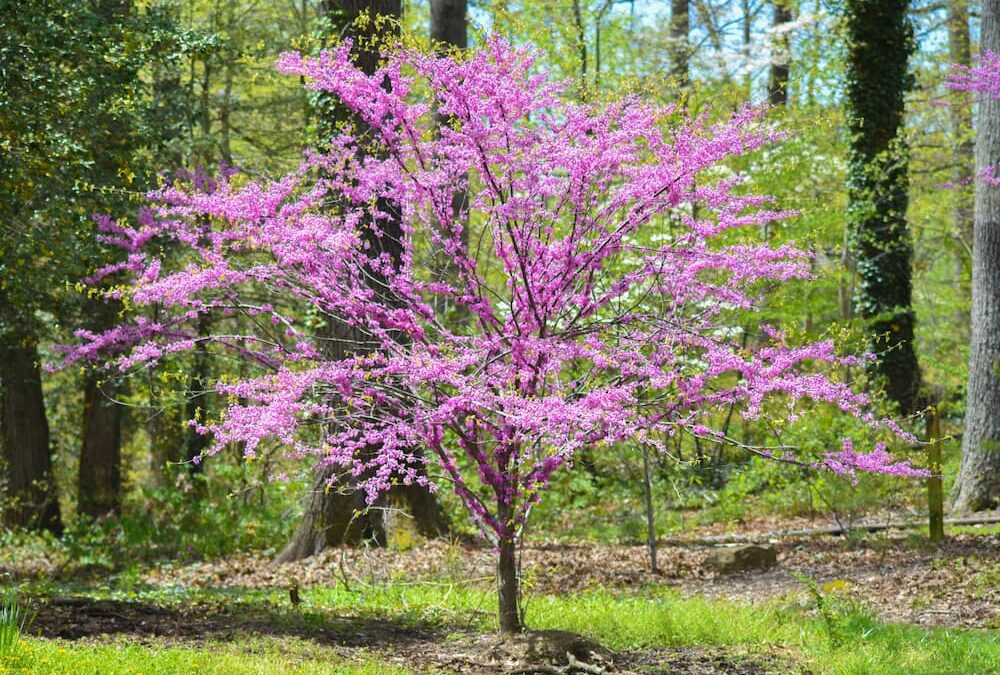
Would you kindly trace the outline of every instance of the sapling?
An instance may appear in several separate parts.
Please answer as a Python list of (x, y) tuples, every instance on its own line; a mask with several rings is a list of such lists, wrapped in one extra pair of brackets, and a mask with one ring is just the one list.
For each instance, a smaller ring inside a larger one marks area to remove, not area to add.
[[(803, 399), (831, 404), (868, 425), (906, 436), (897, 426), (866, 411), (867, 397), (822, 373), (863, 359), (838, 355), (831, 341), (795, 346), (777, 331), (764, 327), (764, 339), (744, 345), (738, 327), (774, 285), (809, 276), (808, 254), (791, 247), (736, 242), (733, 230), (776, 223), (793, 216), (746, 189), (725, 163), (779, 139), (758, 108), (746, 107), (719, 124), (631, 96), (605, 105), (573, 103), (536, 62), (536, 53), (494, 37), (465, 57), (435, 56), (412, 50), (387, 51), (380, 69), (370, 77), (352, 63), (350, 43), (311, 58), (285, 53), (277, 67), (338, 99), (354, 114), (322, 151), (308, 151), (298, 169), (277, 180), (251, 180), (227, 172), (215, 179), (178, 182), (156, 191), (136, 228), (101, 219), (106, 238), (127, 250), (127, 260), (95, 275), (126, 274), (130, 280), (113, 291), (135, 308), (157, 307), (156, 320), (140, 314), (105, 334), (82, 333), (65, 360), (109, 359), (124, 372), (153, 367), (164, 357), (204, 342), (248, 363), (248, 375), (214, 385), (228, 403), (217, 419), (196, 422), (213, 439), (209, 454), (236, 442), (250, 458), (267, 442), (280, 444), (288, 456), (333, 466), (371, 502), (399, 483), (451, 488), (497, 554), (499, 625), (507, 633), (523, 629), (515, 555), (527, 520), (555, 472), (570, 467), (576, 451), (626, 442), (664, 451), (664, 439), (684, 434), (725, 442), (711, 422), (731, 406), (750, 419), (768, 414), (764, 400), (779, 397), (789, 418)], [(746, 448), (753, 453), (838, 471), (916, 475), (920, 472), (880, 447), (869, 453), (855, 451), (847, 439), (843, 448), (811, 461), (786, 448)], [(350, 326), (358, 342), (334, 359), (324, 347), (331, 321)], [(173, 267), (157, 253), (163, 240), (175, 240), (189, 251), (187, 263)], [(205, 314), (217, 332), (202, 336), (195, 328)], [(450, 261), (447, 279), (433, 273), (442, 258)], [(452, 208), (455, 193), (467, 194), (465, 209)]]

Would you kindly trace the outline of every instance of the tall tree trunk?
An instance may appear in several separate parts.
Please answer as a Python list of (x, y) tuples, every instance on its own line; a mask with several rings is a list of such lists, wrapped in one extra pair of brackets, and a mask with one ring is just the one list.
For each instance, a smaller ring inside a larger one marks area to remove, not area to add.
[(460, 49), (466, 49), (468, 45), (467, 30), (467, 0), (431, 0), (430, 5), (431, 20), (430, 25), (430, 38), (436, 44), (451, 46)]
[[(952, 182), (958, 187), (953, 191), (954, 205), (954, 229), (953, 236), (956, 240), (954, 273), (955, 285), (963, 299), (968, 302), (971, 295), (971, 288), (968, 282), (970, 274), (971, 252), (973, 241), (973, 195), (968, 185), (972, 182), (975, 159), (972, 135), (972, 114), (969, 106), (955, 105), (948, 108), (953, 147), (953, 163)], [(950, 63), (968, 66), (971, 62), (970, 45), (970, 21), (968, 0), (949, 0), (947, 17), (949, 57)], [(963, 306), (961, 314), (956, 317), (958, 324), (967, 329), (968, 316)]]
[(742, 18), (741, 22), (743, 63), (745, 68), (744, 80), (743, 84), (744, 90), (744, 101), (751, 101), (753, 97), (753, 85), (751, 69), (748, 67), (751, 60), (751, 43), (753, 16), (752, 10), (753, 10), (750, 0), (740, 0)]
[(588, 60), (586, 36), (586, 30), (580, 0), (573, 0), (572, 4), (575, 33), (575, 45), (578, 52), (579, 66), (579, 75), (580, 79), (579, 88), (581, 100), (586, 100), (587, 92), (587, 65)]
[[(84, 404), (82, 412), (82, 438), (77, 479), (78, 512), (95, 517), (119, 512), (121, 499), (121, 432), (122, 410), (113, 399), (118, 390), (114, 382), (100, 383), (103, 373), (91, 372), (84, 381)], [(129, 120), (107, 107), (106, 103), (136, 83), (139, 74), (134, 67), (117, 67), (109, 62), (103, 66), (95, 105), (101, 106), (102, 112), (97, 122), (97, 128), (104, 132), (92, 138), (90, 151), (95, 160), (94, 172), (106, 186), (118, 186), (121, 182), (119, 171), (132, 160), (135, 149), (134, 131)], [(133, 6), (132, 0), (98, 0), (95, 4), (96, 12), (107, 32), (107, 40), (117, 46), (126, 45)], [(99, 299), (86, 299), (82, 308), (89, 328), (98, 332), (114, 327), (120, 303)], [(97, 203), (99, 209), (117, 210), (125, 206), (124, 202), (111, 195)]]
[[(996, 507), (1000, 501), (1000, 186), (979, 180), (976, 185), (972, 280), (971, 336), (964, 436), (962, 446), (962, 459), (955, 487), (954, 509), (958, 511), (975, 511)], [(984, 95), (979, 107), (975, 144), (976, 174), (1000, 164), (1000, 100)], [(983, 0), (981, 20), (981, 50), (1000, 53), (1000, 0)]]
[(53, 474), (49, 432), (42, 387), (37, 345), (32, 336), (5, 334), (0, 339), (0, 431), (5, 469), (6, 492), (3, 507), (3, 522), (6, 527), (22, 527), (61, 534), (62, 528), (61, 513)]
[[(413, 516), (417, 530), (426, 536), (437, 536), (447, 531), (447, 523), (442, 509), (432, 494), (416, 486), (395, 488), (379, 502), (367, 509), (362, 494), (344, 481), (331, 485), (334, 469), (322, 468), (316, 471), (313, 488), (306, 501), (304, 514), (290, 541), (276, 558), (276, 562), (287, 562), (312, 555), (330, 546), (358, 543), (364, 539), (385, 545), (391, 538), (388, 528), (387, 510), (405, 505)], [(401, 14), (400, 0), (325, 0), (320, 7), (321, 13), (338, 32), (344, 26), (344, 34), (354, 39), (356, 63), (366, 73), (374, 73), (378, 66), (380, 37), (393, 37), (398, 34), (398, 27), (392, 24), (379, 27), (373, 20), (359, 26), (354, 22), (363, 11), (373, 19), (378, 16), (399, 18)], [(329, 340), (324, 350), (325, 357), (332, 360), (342, 358), (347, 344), (354, 351), (364, 348), (364, 337), (342, 322), (331, 319), (327, 327)], [(345, 110), (327, 97), (319, 96), (316, 102), (321, 121), (319, 132), (327, 137), (335, 132), (336, 121), (345, 117)], [(396, 262), (401, 259), (402, 224), (397, 223), (398, 231), (381, 238), (372, 237), (367, 229), (363, 234), (373, 249), (387, 252)], [(382, 211), (391, 212), (388, 203)]]
[(858, 281), (855, 301), (860, 315), (865, 321), (870, 350), (879, 355), (872, 370), (902, 414), (910, 414), (917, 408), (921, 376), (913, 344), (915, 317), (912, 307), (912, 285), (911, 272), (912, 244), (906, 218), (908, 202), (908, 153), (902, 133), (905, 97), (913, 82), (907, 64), (914, 47), (912, 28), (908, 20), (909, 0), (847, 0), (848, 87), (847, 92), (851, 138), (848, 179), (849, 211)]
[(101, 382), (98, 372), (87, 377), (84, 391), (83, 436), (79, 462), (78, 485), (78, 512), (96, 518), (112, 514), (119, 515), (121, 504), (121, 424), (123, 407), (113, 400), (119, 389), (114, 382)]
[[(109, 378), (110, 373), (97, 370), (87, 374), (84, 380), (84, 400), (82, 414), (82, 439), (77, 477), (77, 494), (78, 512), (95, 518), (120, 513), (121, 499), (121, 429), (124, 409), (114, 400), (119, 392), (119, 382)], [(84, 305), (88, 328), (96, 333), (107, 330), (114, 326), (120, 303), (99, 299), (87, 299)]]
[(671, 74), (676, 80), (679, 88), (685, 92), (690, 88), (690, 65), (691, 47), (689, 42), (690, 22), (690, 0), (671, 0), (671, 14), (669, 30), (669, 49), (671, 69)]
[[(451, 49), (465, 50), (468, 46), (467, 27), (467, 0), (431, 0), (430, 36), (434, 47), (445, 53)], [(458, 189), (452, 194), (451, 207), (451, 215), (456, 221), (461, 218), (463, 244), (467, 246), (469, 241), (468, 220), (461, 215), (467, 208), (468, 195), (467, 190)], [(436, 255), (432, 261), (432, 273), (437, 280), (446, 281), (454, 280), (458, 273), (452, 258), (442, 252)], [(434, 300), (436, 312), (440, 315), (459, 321), (467, 319), (468, 314), (451, 305), (447, 297), (437, 296)], [(439, 127), (448, 124), (448, 120), (435, 112), (435, 121)]]
[(791, 0), (774, 0), (772, 27), (774, 34), (772, 38), (772, 50), (768, 92), (769, 103), (773, 106), (787, 106), (788, 98), (789, 65), (790, 59), (790, 39), (788, 33), (783, 27), (792, 21)]

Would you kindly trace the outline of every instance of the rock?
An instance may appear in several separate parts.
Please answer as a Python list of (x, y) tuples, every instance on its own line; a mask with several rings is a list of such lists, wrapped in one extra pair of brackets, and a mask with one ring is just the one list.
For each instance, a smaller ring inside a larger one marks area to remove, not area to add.
[(704, 568), (721, 574), (727, 574), (743, 572), (751, 570), (767, 570), (777, 565), (777, 551), (774, 546), (766, 545), (741, 545), (720, 547), (711, 551), (704, 564)]

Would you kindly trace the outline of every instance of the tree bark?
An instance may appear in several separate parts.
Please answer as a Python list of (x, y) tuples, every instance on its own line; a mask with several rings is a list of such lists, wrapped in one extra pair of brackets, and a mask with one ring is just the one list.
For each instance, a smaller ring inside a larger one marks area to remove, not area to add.
[(792, 21), (791, 0), (774, 0), (772, 27), (775, 32), (772, 38), (772, 49), (768, 93), (769, 103), (773, 106), (786, 106), (788, 101), (788, 91), (790, 51), (790, 41), (788, 33), (783, 31), (782, 27)]
[[(969, 280), (971, 269), (971, 251), (973, 243), (973, 222), (974, 214), (972, 192), (968, 185), (972, 182), (975, 159), (972, 132), (972, 114), (970, 106), (954, 105), (948, 108), (953, 147), (953, 162), (952, 181), (957, 187), (953, 190), (954, 208), (955, 267), (955, 285), (964, 301), (968, 302), (971, 296)], [(967, 66), (971, 64), (970, 34), (970, 21), (968, 0), (949, 0), (947, 18), (949, 58), (951, 63)], [(959, 325), (968, 330), (968, 315), (963, 307), (960, 316), (956, 317)]]
[[(447, 521), (443, 510), (432, 494), (417, 486), (400, 486), (392, 490), (390, 499), (383, 498), (370, 507), (364, 503), (364, 496), (346, 481), (341, 482), (342, 490), (331, 484), (335, 469), (323, 468), (316, 470), (313, 487), (307, 498), (303, 516), (290, 541), (277, 557), (275, 562), (288, 562), (313, 555), (328, 547), (345, 544), (354, 545), (366, 540), (385, 545), (391, 538), (390, 525), (385, 516), (391, 502), (404, 504), (411, 512), (418, 531), (425, 536), (439, 536), (447, 531)], [(396, 36), (399, 28), (392, 24), (379, 28), (370, 21), (363, 30), (353, 23), (366, 10), (373, 20), (377, 16), (399, 18), (401, 14), (400, 0), (328, 0), (320, 4), (320, 10), (333, 26), (343, 26), (345, 34), (354, 39), (356, 63), (365, 73), (372, 74), (377, 69), (379, 56), (377, 40), (381, 36)], [(365, 338), (343, 322), (330, 320), (327, 327), (329, 341), (324, 349), (325, 358), (335, 360), (345, 357), (347, 344), (355, 352), (365, 349)], [(402, 227), (397, 221), (395, 231), (376, 239), (367, 228), (362, 234), (373, 249), (388, 253), (397, 263), (401, 258)], [(327, 121), (319, 125), (322, 134), (333, 134), (337, 119), (344, 119), (345, 111), (328, 97), (317, 100), (318, 114)], [(397, 211), (387, 204), (381, 210), (385, 212)], [(375, 279), (376, 288), (382, 285)]]
[[(430, 8), (431, 12), (430, 35), (433, 47), (446, 54), (449, 49), (466, 49), (468, 45), (467, 30), (467, 0), (431, 0)], [(451, 207), (451, 216), (456, 222), (461, 218), (462, 231), (461, 240), (466, 247), (469, 241), (468, 218), (461, 217), (468, 205), (468, 192), (464, 189), (458, 189), (452, 194)], [(457, 279), (458, 271), (452, 258), (445, 254), (441, 253), (434, 256), (431, 262), (433, 277), (443, 283)], [(441, 316), (459, 322), (468, 321), (468, 314), (455, 306), (445, 296), (435, 296), (434, 301), (435, 312)], [(449, 123), (448, 119), (435, 111), (435, 122), (439, 128)]]
[(467, 31), (467, 0), (431, 0), (430, 5), (431, 18), (430, 29), (431, 40), (436, 44), (451, 46), (464, 50), (468, 46)]
[[(962, 447), (962, 459), (955, 487), (954, 509), (960, 512), (990, 509), (1000, 503), (1000, 186), (977, 180), (975, 195), (975, 212), (972, 279), (971, 335), (965, 425)], [(976, 175), (1000, 162), (1000, 100), (984, 95), (979, 109), (975, 143)], [(983, 0), (981, 20), (981, 46), (984, 51), (1000, 52), (1000, 0)]]
[(87, 378), (84, 391), (83, 438), (79, 461), (78, 484), (78, 512), (95, 518), (120, 514), (121, 502), (121, 433), (122, 407), (113, 399), (119, 390), (113, 382), (101, 382), (95, 372)]
[(657, 536), (656, 531), (652, 489), (653, 488), (648, 449), (644, 447), (642, 453), (643, 487), (645, 511), (647, 530), (647, 544), (651, 573), (658, 573)]
[(587, 64), (588, 60), (586, 36), (586, 30), (580, 0), (573, 0), (572, 5), (574, 26), (576, 34), (575, 39), (579, 62), (579, 75), (580, 79), (579, 84), (580, 100), (586, 100), (587, 94)]
[(6, 527), (45, 530), (58, 534), (62, 531), (61, 513), (53, 474), (49, 431), (38, 363), (39, 359), (36, 342), (29, 336), (7, 334), (0, 338), (0, 436), (4, 458), (6, 486), (3, 522)]
[(690, 0), (671, 0), (671, 14), (669, 30), (669, 50), (672, 76), (677, 80), (678, 87), (683, 91), (687, 91), (690, 87), (690, 63), (691, 49), (689, 40), (690, 24)]
[(523, 632), (523, 624), (521, 620), (519, 604), (519, 582), (517, 574), (516, 553), (516, 542), (512, 539), (504, 539), (499, 544), (499, 552), (497, 572), (499, 613), (500, 632), (510, 634)]
[[(85, 375), (80, 455), (77, 476), (77, 512), (96, 518), (121, 512), (121, 432), (123, 409), (115, 400), (120, 389), (118, 380), (110, 379), (107, 371), (94, 370)], [(120, 303), (102, 299), (92, 298), (84, 301), (83, 310), (87, 319), (87, 328), (95, 332), (101, 332), (114, 327)]]
[(906, 218), (908, 202), (908, 152), (902, 135), (905, 95), (912, 85), (907, 63), (914, 47), (908, 0), (847, 0), (848, 103), (851, 138), (848, 179), (849, 211), (857, 273), (856, 306), (864, 321), (871, 351), (879, 355), (871, 371), (903, 415), (912, 414), (919, 406), (920, 371), (914, 349), (915, 315), (912, 308), (912, 244)]

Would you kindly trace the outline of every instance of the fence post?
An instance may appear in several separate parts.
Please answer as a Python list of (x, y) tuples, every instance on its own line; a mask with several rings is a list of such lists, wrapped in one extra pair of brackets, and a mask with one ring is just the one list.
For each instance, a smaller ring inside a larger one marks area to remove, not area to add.
[(939, 413), (936, 406), (930, 406), (926, 418), (926, 439), (929, 444), (928, 453), (928, 468), (932, 474), (927, 480), (927, 491), (929, 522), (929, 537), (932, 542), (941, 542), (944, 537), (944, 511), (942, 477), (942, 448)]

